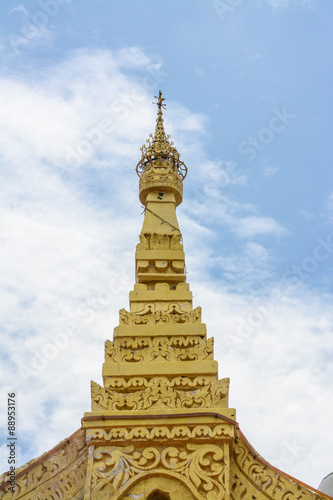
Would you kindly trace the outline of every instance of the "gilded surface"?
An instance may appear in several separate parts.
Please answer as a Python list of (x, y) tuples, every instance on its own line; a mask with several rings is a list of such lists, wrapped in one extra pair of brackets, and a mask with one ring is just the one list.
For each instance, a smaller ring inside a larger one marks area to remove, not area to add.
[(91, 499), (109, 498), (118, 499), (135, 481), (142, 480), (152, 475), (167, 474), (185, 484), (197, 499), (220, 500), (226, 498), (224, 486), (225, 480), (224, 476), (228, 474), (228, 468), (225, 462), (223, 449), (215, 445), (188, 444), (176, 448), (172, 446), (164, 447), (150, 446), (140, 449), (131, 445), (122, 447), (118, 446), (104, 446), (95, 448), (91, 487)]
[(149, 304), (148, 302), (142, 310), (134, 313), (129, 312), (122, 308), (119, 312), (119, 316), (120, 324), (135, 325), (165, 323), (192, 323), (201, 322), (201, 307), (198, 307), (193, 310), (185, 313), (181, 308), (179, 304), (175, 303), (169, 305), (167, 311), (162, 311), (157, 309), (155, 304)]
[(156, 234), (154, 233), (145, 235), (141, 233), (139, 236), (141, 242), (137, 244), (136, 249), (137, 251), (144, 250), (170, 250), (183, 251), (182, 236), (180, 233), (175, 234), (171, 236), (166, 234), (167, 235)]
[(184, 179), (187, 173), (187, 167), (179, 160), (180, 156), (172, 141), (170, 141), (170, 136), (165, 134), (163, 120), (163, 116), (162, 109), (166, 109), (163, 101), (165, 100), (160, 92), (157, 103), (158, 109), (155, 132), (153, 136), (151, 133), (146, 141), (146, 144), (141, 147), (142, 157), (137, 166), (136, 170), (141, 179), (146, 170), (153, 165), (164, 165), (171, 166), (173, 173), (177, 175), (181, 181)]
[(123, 393), (104, 388), (93, 382), (92, 383), (92, 411), (111, 410), (138, 410), (176, 408), (227, 408), (229, 379), (224, 379), (212, 382), (209, 384), (198, 389), (184, 390), (176, 389), (172, 387), (168, 378), (164, 377), (155, 377), (150, 380), (147, 388), (143, 390), (138, 390), (133, 392)]
[(106, 341), (105, 345), (107, 350), (113, 349), (115, 345), (118, 349), (130, 349), (135, 351), (152, 347), (156, 348), (162, 346), (167, 346), (171, 348), (181, 349), (186, 348), (192, 348), (205, 345), (209, 346), (209, 348), (213, 348), (213, 338), (209, 339), (206, 341), (199, 336), (185, 336), (175, 335), (171, 337), (137, 337), (133, 338), (131, 337), (117, 338), (114, 342)]
[(172, 190), (175, 194), (178, 205), (182, 200), (183, 185), (182, 181), (186, 177), (187, 171), (186, 165), (180, 160), (180, 156), (169, 136), (165, 134), (164, 127), (162, 109), (164, 105), (162, 103), (163, 98), (160, 95), (157, 102), (158, 110), (156, 124), (155, 133), (150, 135), (141, 149), (142, 155), (141, 159), (136, 168), (136, 171), (139, 176), (139, 187), (140, 199), (144, 204), (147, 194), (150, 190), (157, 189)]
[(183, 185), (182, 180), (178, 173), (171, 164), (168, 165), (163, 162), (156, 162), (151, 166), (146, 168), (140, 177), (139, 184), (139, 190), (141, 194), (145, 190), (156, 188), (160, 188), (164, 184), (165, 186), (169, 186), (178, 191), (181, 200), (182, 197), (183, 189)]
[(115, 340), (114, 342), (106, 341), (105, 346), (105, 360), (108, 362), (129, 362), (134, 363), (152, 361), (166, 361), (170, 362), (181, 361), (191, 361), (213, 359), (213, 338), (207, 340), (194, 337), (192, 341), (177, 337), (177, 341), (174, 338), (156, 337), (152, 339), (148, 338), (134, 339), (126, 339)]
[(148, 426), (118, 427), (114, 426), (109, 430), (93, 428), (87, 430), (87, 442), (91, 443), (95, 441), (111, 441), (115, 442), (120, 441), (129, 441), (133, 442), (142, 441), (150, 441), (152, 440), (161, 442), (171, 440), (176, 441), (203, 440), (205, 441), (213, 439), (217, 442), (221, 437), (225, 442), (225, 438), (233, 439), (234, 433), (234, 427), (227, 423), (206, 424), (192, 425), (157, 425), (153, 427)]
[(137, 260), (137, 268), (138, 274), (141, 278), (141, 282), (145, 277), (146, 281), (151, 279), (152, 275), (160, 274), (161, 276), (163, 273), (163, 279), (167, 278), (171, 278), (171, 276), (167, 276), (175, 273), (180, 276), (184, 273), (184, 269), (185, 263), (183, 261), (168, 259), (162, 260)]
[[(105, 382), (105, 388), (111, 388), (116, 389), (122, 392), (132, 391), (134, 389), (148, 388), (156, 383), (161, 377), (136, 377), (134, 376), (129, 378), (119, 377), (108, 377)], [(193, 378), (183, 376), (179, 376), (171, 379), (166, 379), (172, 388), (181, 388), (185, 390), (189, 389), (193, 390), (199, 387), (203, 387), (214, 382), (216, 378), (205, 376), (197, 376)]]
[(1, 475), (0, 498), (4, 500), (14, 500), (18, 499), (31, 500), (78, 499), (84, 486), (87, 464), (87, 448), (83, 431), (80, 430), (68, 439), (70, 440), (64, 440), (59, 446), (27, 465), (22, 467), (16, 471), (16, 483), (14, 492), (8, 491), (9, 484), (6, 481), (6, 474)]

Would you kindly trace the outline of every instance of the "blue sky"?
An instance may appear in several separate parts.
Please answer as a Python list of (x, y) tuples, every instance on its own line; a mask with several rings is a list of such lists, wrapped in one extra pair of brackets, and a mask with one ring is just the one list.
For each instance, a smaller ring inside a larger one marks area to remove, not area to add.
[[(314, 486), (332, 470), (332, 349), (333, 191), (332, 174), (332, 1), (293, 0), (145, 1), (32, 0), (0, 3), (2, 71), (0, 80), (3, 112), (1, 119), (3, 186), (1, 246), (4, 263), (3, 276), (3, 399), (8, 390), (17, 390), (19, 410), (20, 464), (45, 451), (79, 428), (81, 415), (90, 408), (89, 380), (100, 382), (104, 340), (111, 338), (120, 308), (126, 307), (134, 279), (134, 252), (142, 222), (135, 167), (140, 158), (140, 148), (155, 125), (154, 95), (161, 89), (166, 99), (165, 125), (189, 170), (184, 186), (184, 201), (177, 211), (184, 238), (189, 280), (196, 305), (201, 305), (209, 336), (214, 336), (221, 377), (231, 377), (230, 406), (235, 406), (242, 430), (261, 455), (276, 466)], [(2, 469), (7, 469), (7, 456), (3, 450)]]

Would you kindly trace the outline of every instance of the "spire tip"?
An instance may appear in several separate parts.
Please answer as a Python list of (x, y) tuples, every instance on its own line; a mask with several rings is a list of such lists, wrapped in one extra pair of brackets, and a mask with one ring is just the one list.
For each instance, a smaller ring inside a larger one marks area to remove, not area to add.
[(162, 93), (160, 89), (158, 96), (154, 96), (155, 99), (157, 99), (157, 102), (152, 104), (156, 104), (161, 111), (161, 108), (166, 109), (166, 105), (164, 104), (165, 98), (162, 98)]

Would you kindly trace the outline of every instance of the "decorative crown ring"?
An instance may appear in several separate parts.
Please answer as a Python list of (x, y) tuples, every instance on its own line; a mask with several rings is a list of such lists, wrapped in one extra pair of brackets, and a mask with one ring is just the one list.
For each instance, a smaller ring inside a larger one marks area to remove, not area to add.
[[(139, 177), (144, 172), (146, 168), (155, 158), (149, 157), (145, 157), (139, 161), (136, 167), (136, 172)], [(174, 160), (178, 173), (180, 176), (182, 180), (184, 180), (187, 174), (187, 168), (185, 164), (185, 163), (178, 159)], [(169, 159), (168, 155), (161, 153), (158, 157), (158, 158), (162, 158)]]

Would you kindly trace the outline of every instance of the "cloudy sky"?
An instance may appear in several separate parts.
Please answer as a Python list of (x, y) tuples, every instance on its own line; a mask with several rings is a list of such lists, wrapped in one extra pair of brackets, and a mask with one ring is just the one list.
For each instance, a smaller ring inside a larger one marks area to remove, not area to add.
[[(3, 329), (1, 407), (5, 408), (8, 391), (17, 393), (19, 465), (46, 451), (80, 427), (80, 419), (90, 408), (90, 379), (100, 383), (105, 340), (112, 338), (120, 307), (128, 307), (128, 294), (134, 283), (134, 252), (143, 219), (135, 167), (140, 158), (140, 148), (155, 125), (156, 107), (151, 104), (160, 88), (166, 98), (165, 125), (189, 170), (184, 187), (184, 201), (177, 211), (184, 238), (188, 276), (196, 305), (201, 305), (209, 336), (214, 336), (220, 377), (231, 377), (230, 406), (235, 407), (241, 428), (258, 453), (274, 465), (315, 487), (333, 468), (333, 370), (332, 285), (333, 271), (332, 92), (333, 3), (329, 0), (193, 0), (175, 1), (9, 0), (0, 4), (2, 69), (0, 81), (3, 188), (1, 241)], [(7, 448), (2, 446), (1, 470), (7, 470)], [(5, 415), (1, 421), (4, 437), (8, 436)]]

